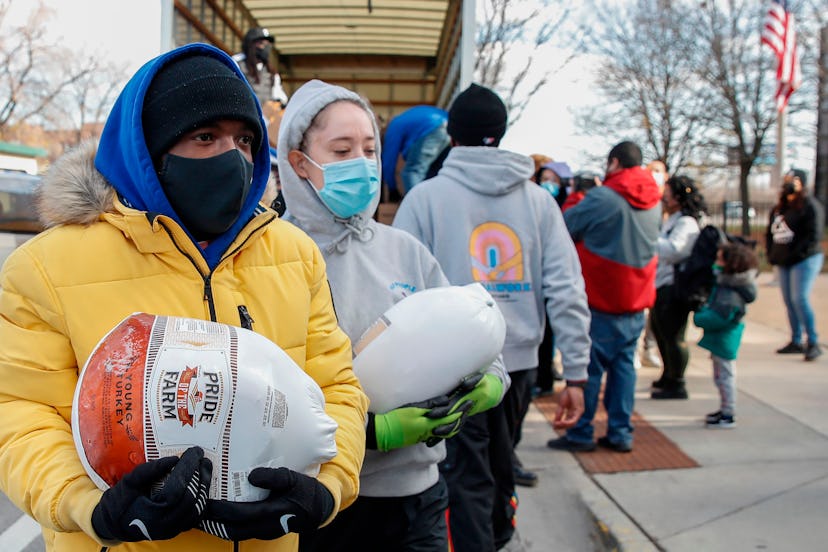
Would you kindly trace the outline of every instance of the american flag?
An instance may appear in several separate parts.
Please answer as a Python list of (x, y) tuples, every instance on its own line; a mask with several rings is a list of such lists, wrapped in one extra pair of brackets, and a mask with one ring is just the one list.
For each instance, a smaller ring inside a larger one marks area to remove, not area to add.
[(801, 74), (798, 57), (794, 24), (794, 15), (788, 11), (787, 0), (773, 0), (766, 16), (761, 37), (762, 43), (768, 45), (776, 55), (777, 61), (777, 70), (776, 79), (778, 84), (775, 98), (778, 111), (783, 111), (787, 105), (789, 97), (801, 85)]

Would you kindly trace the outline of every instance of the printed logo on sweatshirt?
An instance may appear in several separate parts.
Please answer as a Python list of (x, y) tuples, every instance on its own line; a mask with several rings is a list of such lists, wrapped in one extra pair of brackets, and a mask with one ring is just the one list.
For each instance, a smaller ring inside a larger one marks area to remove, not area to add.
[(772, 239), (773, 243), (780, 244), (788, 244), (792, 242), (794, 238), (794, 232), (787, 224), (783, 216), (781, 215), (777, 215), (774, 220), (771, 226)]
[(497, 222), (487, 222), (476, 227), (471, 234), (469, 242), (469, 250), (472, 268), (472, 278), (476, 281), (481, 282), (489, 291), (506, 292), (528, 291), (532, 288), (530, 283), (522, 281), (524, 277), (524, 270), (522, 245), (516, 233), (507, 225)]
[(396, 301), (398, 301), (403, 298), (408, 296), (417, 291), (417, 286), (410, 284), (406, 282), (391, 282), (391, 284), (388, 288), (394, 296)]

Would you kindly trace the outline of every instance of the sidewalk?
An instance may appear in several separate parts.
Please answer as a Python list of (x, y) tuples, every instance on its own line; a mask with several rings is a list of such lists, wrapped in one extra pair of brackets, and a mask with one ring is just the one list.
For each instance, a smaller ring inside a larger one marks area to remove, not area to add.
[(737, 427), (730, 430), (709, 430), (704, 427), (703, 415), (718, 409), (718, 395), (712, 380), (709, 354), (695, 345), (701, 334), (694, 326), (687, 330), (692, 353), (686, 376), (691, 399), (684, 401), (654, 401), (649, 398), (649, 386), (661, 370), (641, 368), (636, 395), (636, 411), (699, 464), (698, 468), (625, 472), (589, 475), (584, 472), (572, 454), (547, 450), (544, 443), (556, 434), (534, 406), (527, 418), (519, 454), (527, 468), (538, 470), (542, 484), (532, 489), (519, 488), (520, 505), (517, 527), (524, 550), (557, 550), (578, 552), (595, 550), (656, 551), (827, 550), (828, 534), (828, 378), (828, 274), (819, 275), (813, 295), (822, 346), (827, 355), (807, 364), (800, 355), (775, 355), (774, 350), (790, 341), (788, 326), (779, 288), (772, 284), (773, 274), (765, 273), (759, 276), (759, 299), (748, 307), (747, 325), (737, 365)]

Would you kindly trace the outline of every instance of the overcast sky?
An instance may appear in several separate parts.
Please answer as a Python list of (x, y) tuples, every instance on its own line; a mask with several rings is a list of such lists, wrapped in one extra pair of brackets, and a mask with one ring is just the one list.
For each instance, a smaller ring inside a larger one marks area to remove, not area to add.
[[(50, 40), (63, 44), (68, 48), (105, 55), (118, 62), (123, 61), (128, 63), (128, 72), (133, 72), (149, 59), (160, 53), (160, 1), (144, 0), (42, 0), (43, 4), (55, 12), (48, 25)], [(9, 15), (9, 21), (16, 25), (22, 24), (38, 3), (32, 0), (11, 0)]]
[[(583, 55), (550, 75), (549, 83), (534, 96), (518, 121), (509, 129), (501, 143), (501, 147), (525, 154), (540, 153), (551, 157), (557, 161), (567, 162), (574, 171), (590, 168), (600, 171), (603, 167), (586, 166), (587, 160), (583, 152), (603, 157), (613, 145), (611, 136), (589, 137), (577, 135), (574, 125), (574, 114), (576, 109), (587, 108), (601, 100), (593, 93), (592, 70), (595, 60)], [(550, 52), (541, 62), (550, 68), (557, 68), (567, 55), (566, 52)]]

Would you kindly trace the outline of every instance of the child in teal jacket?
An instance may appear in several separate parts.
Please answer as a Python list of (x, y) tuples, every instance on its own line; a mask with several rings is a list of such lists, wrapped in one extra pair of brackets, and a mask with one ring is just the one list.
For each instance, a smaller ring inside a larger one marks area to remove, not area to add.
[(714, 270), (716, 274), (716, 282), (706, 303), (693, 316), (694, 324), (705, 331), (698, 345), (710, 351), (713, 365), (714, 381), (719, 391), (721, 399), (720, 411), (706, 415), (706, 426), (710, 428), (730, 428), (735, 426), (735, 407), (736, 397), (734, 360), (736, 359), (744, 327), (743, 319), (747, 304), (755, 300), (757, 292), (755, 281), (758, 263), (755, 252), (748, 246), (738, 243), (725, 243), (718, 249)]

